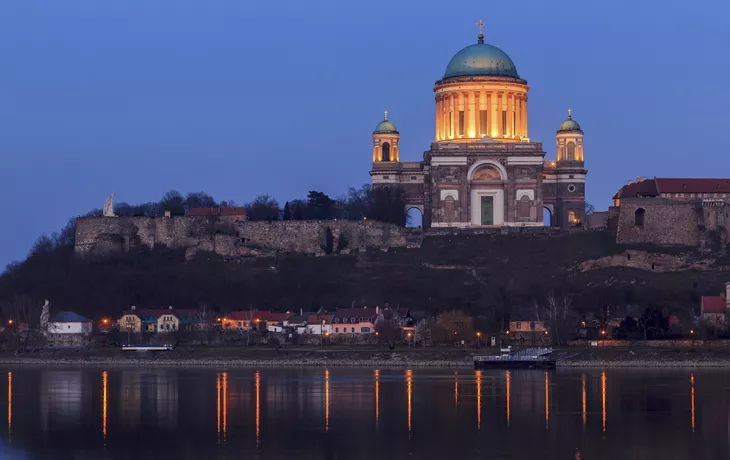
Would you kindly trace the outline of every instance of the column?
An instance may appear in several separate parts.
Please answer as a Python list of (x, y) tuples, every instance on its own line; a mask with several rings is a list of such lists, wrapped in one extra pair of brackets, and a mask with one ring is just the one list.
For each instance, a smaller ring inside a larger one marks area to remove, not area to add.
[(476, 109), (478, 98), (478, 93), (470, 92), (468, 94), (469, 106), (468, 111), (467, 136), (470, 138), (477, 138), (476, 113)]
[(456, 105), (456, 101), (454, 95), (450, 93), (449, 98), (449, 108), (447, 116), (449, 120), (449, 131), (447, 135), (449, 139), (454, 139), (454, 109)]
[(527, 94), (524, 95), (523, 110), (523, 129), (524, 135), (525, 137), (529, 137), (528, 125), (528, 98)]
[(444, 140), (446, 139), (447, 128), (446, 123), (447, 125), (448, 118), (446, 114), (447, 112), (447, 105), (448, 99), (443, 93), (441, 96), (441, 114), (442, 118), (441, 129), (441, 139)]
[(507, 97), (507, 137), (511, 139), (514, 137), (514, 94), (508, 92)]
[(435, 100), (435, 104), (436, 118), (435, 127), (436, 131), (435, 140), (438, 142), (441, 138), (441, 112), (440, 108), (441, 104), (441, 96), (436, 94)]
[(497, 94), (497, 102), (496, 106), (497, 112), (497, 128), (498, 126), (497, 134), (497, 138), (503, 138), (504, 129), (503, 124), (503, 120), (502, 113), (504, 109), (503, 106), (503, 93), (499, 92)]
[(489, 122), (488, 131), (490, 137), (495, 138), (497, 130), (497, 126), (496, 124), (497, 120), (496, 115), (496, 108), (495, 93), (490, 91), (487, 95), (487, 109), (489, 113)]
[(476, 91), (474, 94), (474, 131), (477, 139), (482, 139), (482, 112), (484, 104), (484, 91)]
[(517, 122), (516, 131), (516, 136), (520, 138), (523, 137), (522, 126), (522, 113), (523, 103), (522, 96), (518, 94), (516, 97), (516, 107), (517, 113), (516, 118)]

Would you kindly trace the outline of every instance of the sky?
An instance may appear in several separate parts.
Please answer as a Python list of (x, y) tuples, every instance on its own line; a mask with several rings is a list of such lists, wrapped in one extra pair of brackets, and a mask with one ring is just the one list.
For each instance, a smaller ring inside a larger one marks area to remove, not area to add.
[(38, 235), (62, 229), (68, 218), (103, 206), (106, 196), (118, 191), (117, 200), (134, 203), (158, 200), (167, 190), (205, 191), (217, 198), (243, 203), (264, 192), (283, 203), (317, 189), (337, 198), (350, 187), (368, 183), (372, 149), (371, 133), (386, 109), (401, 133), (401, 161), (420, 161), (435, 136), (433, 86), (456, 51), (476, 42), (478, 19), (486, 21), (485, 41), (506, 51), (530, 86), (529, 136), (544, 143), (547, 160), (555, 157), (555, 132), (570, 108), (585, 133), (588, 202), (603, 211), (618, 188), (635, 177), (730, 177), (730, 150), (722, 137), (729, 124), (730, 97), (727, 86), (730, 2), (659, 0), (566, 1), (524, 0), (520, 2), (463, 1), (249, 0), (3, 0), (0, 6), (0, 266), (24, 258)]

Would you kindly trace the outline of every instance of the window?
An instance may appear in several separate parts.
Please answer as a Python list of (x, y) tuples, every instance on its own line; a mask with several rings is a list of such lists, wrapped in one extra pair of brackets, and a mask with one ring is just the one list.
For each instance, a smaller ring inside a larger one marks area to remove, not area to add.
[(369, 333), (371, 332), (370, 327), (362, 327), (361, 330), (362, 333)]
[(382, 161), (387, 162), (391, 161), (390, 158), (390, 145), (388, 142), (384, 142), (382, 146)]
[(516, 328), (517, 330), (521, 330), (522, 323), (520, 322), (516, 322)]
[(459, 125), (458, 129), (459, 135), (463, 137), (464, 136), (465, 126), (464, 111), (459, 111)]
[(336, 334), (337, 333), (339, 333), (339, 329), (337, 326), (335, 329)]
[(518, 203), (518, 218), (530, 218), (530, 199), (528, 195), (523, 195), (520, 199)]
[(536, 326), (535, 322), (533, 321), (531, 322), (530, 323), (530, 328), (531, 330), (535, 330)]
[(567, 188), (570, 193), (575, 192), (576, 189), (575, 185), (571, 184), (567, 187)]
[(353, 326), (351, 329), (352, 334), (353, 333), (355, 333), (355, 329)]
[(484, 136), (488, 134), (488, 130), (487, 128), (488, 124), (487, 117), (488, 111), (486, 110), (480, 110), (480, 132), (482, 136)]
[(575, 212), (571, 210), (568, 214), (568, 222), (572, 225), (574, 225), (578, 223), (578, 218), (577, 220)]
[(635, 226), (637, 226), (641, 227), (644, 225), (645, 217), (645, 210), (642, 208), (638, 208), (635, 212), (635, 223), (634, 221)]
[(568, 142), (567, 147), (567, 158), (565, 158), (569, 161), (574, 161), (576, 160), (575, 153), (575, 143), (573, 142)]
[(453, 219), (455, 215), (455, 207), (454, 198), (451, 196), (447, 196), (444, 201), (444, 217), (448, 219)]

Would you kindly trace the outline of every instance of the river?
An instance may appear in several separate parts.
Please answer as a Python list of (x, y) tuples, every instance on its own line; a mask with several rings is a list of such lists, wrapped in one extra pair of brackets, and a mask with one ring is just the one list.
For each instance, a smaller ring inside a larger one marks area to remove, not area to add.
[(717, 459), (730, 457), (730, 370), (582, 370), (532, 371), (416, 369), (412, 370), (346, 368), (228, 369), (11, 367), (0, 373), (0, 391), (6, 390), (0, 409), (7, 414), (7, 423), (0, 430), (0, 458), (7, 459), (284, 459), (289, 458), (336, 459), (410, 458), (423, 459), (647, 459)]

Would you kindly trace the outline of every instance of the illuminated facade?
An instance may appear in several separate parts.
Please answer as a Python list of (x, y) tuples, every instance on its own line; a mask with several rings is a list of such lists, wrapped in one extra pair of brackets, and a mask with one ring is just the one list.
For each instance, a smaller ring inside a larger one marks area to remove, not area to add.
[(404, 189), (408, 208), (417, 208), (423, 213), (423, 227), (448, 227), (461, 228), (510, 226), (517, 227), (543, 227), (543, 209), (550, 211), (550, 226), (566, 227), (581, 225), (585, 211), (585, 174), (583, 151), (583, 132), (570, 113), (556, 134), (557, 161), (546, 161), (542, 143), (530, 141), (528, 130), (528, 84), (519, 75), (513, 61), (500, 49), (485, 43), (481, 28), (484, 24), (479, 21), (480, 33), (476, 44), (465, 47), (451, 59), (442, 78), (435, 83), (435, 140), (420, 162), (401, 162), (399, 147), (400, 134), (387, 114), (373, 132), (373, 167), (370, 173), (374, 187), (398, 187)]

